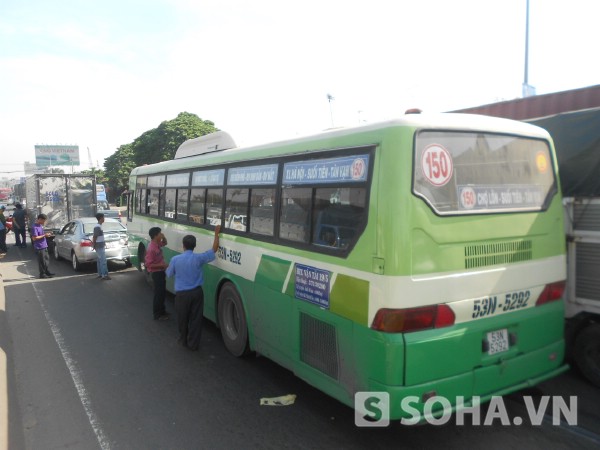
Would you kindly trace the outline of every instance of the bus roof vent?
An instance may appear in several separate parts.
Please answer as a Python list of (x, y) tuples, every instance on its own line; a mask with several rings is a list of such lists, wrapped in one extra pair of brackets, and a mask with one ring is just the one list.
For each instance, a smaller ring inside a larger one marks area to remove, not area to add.
[(232, 137), (227, 133), (223, 131), (218, 131), (200, 137), (188, 140), (181, 144), (176, 153), (174, 159), (182, 158), (234, 148), (237, 147)]

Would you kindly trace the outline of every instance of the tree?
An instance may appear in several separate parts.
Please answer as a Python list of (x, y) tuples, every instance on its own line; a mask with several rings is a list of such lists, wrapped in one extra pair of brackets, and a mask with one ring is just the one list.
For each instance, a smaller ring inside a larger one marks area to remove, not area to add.
[(190, 113), (182, 112), (175, 119), (163, 122), (155, 129), (147, 131), (133, 141), (132, 145), (133, 157), (136, 165), (151, 164), (172, 159), (178, 148), (184, 141), (218, 131), (213, 122), (200, 119), (197, 115)]
[(78, 172), (83, 175), (95, 175), (97, 184), (105, 184), (109, 181), (107, 176), (104, 170), (98, 169), (88, 169)]
[(135, 167), (147, 164), (151, 164), (172, 159), (178, 148), (184, 141), (218, 131), (212, 121), (200, 119), (197, 115), (183, 111), (176, 118), (169, 121), (163, 121), (157, 128), (146, 131), (138, 137), (131, 143), (121, 145), (114, 154), (105, 159), (104, 166), (104, 171), (95, 171), (98, 183), (105, 184), (108, 188), (109, 196), (112, 201), (128, 188), (128, 181), (130, 173)]
[(130, 173), (136, 166), (133, 156), (133, 143), (121, 145), (117, 151), (112, 155), (105, 159), (104, 165), (105, 169), (106, 180), (105, 184), (108, 186), (110, 195), (110, 200), (114, 201), (120, 194), (128, 188), (128, 181)]

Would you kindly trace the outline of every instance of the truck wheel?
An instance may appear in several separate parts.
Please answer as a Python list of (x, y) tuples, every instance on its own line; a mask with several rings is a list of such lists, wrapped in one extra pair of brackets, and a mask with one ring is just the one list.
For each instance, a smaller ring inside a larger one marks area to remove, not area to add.
[(221, 332), (224, 343), (228, 351), (233, 355), (237, 357), (243, 356), (249, 353), (248, 334), (248, 330), (245, 312), (243, 306), (240, 296), (232, 283), (225, 283), (219, 294), (218, 307), (218, 315)]
[(600, 387), (600, 324), (590, 324), (577, 335), (575, 343), (574, 357), (578, 367), (585, 377), (595, 385)]

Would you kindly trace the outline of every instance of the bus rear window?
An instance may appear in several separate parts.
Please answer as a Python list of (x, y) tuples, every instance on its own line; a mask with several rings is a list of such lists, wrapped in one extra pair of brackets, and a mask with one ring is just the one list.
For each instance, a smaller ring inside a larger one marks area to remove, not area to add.
[(536, 211), (544, 209), (556, 190), (551, 154), (547, 141), (522, 137), (484, 133), (437, 131), (423, 131), (418, 133), (415, 143), (415, 157), (413, 183), (413, 192), (424, 199), (437, 214), (467, 214), (512, 211)]

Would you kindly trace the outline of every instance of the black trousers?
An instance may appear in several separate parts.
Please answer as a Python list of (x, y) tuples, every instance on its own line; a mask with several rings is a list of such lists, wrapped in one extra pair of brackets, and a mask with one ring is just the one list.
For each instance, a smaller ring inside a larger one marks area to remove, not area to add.
[(165, 304), (166, 288), (166, 276), (164, 271), (159, 271), (155, 272), (151, 272), (151, 274), (154, 286), (153, 305), (153, 313), (154, 319), (158, 319), (162, 315), (166, 314)]
[(16, 246), (26, 246), (26, 230), (23, 226), (18, 228), (13, 225), (13, 231), (15, 234), (15, 242)]
[(6, 229), (2, 229), (1, 231), (0, 229), (0, 251), (4, 252), (5, 253), (7, 252), (6, 239)]
[(39, 275), (42, 276), (48, 274), (49, 272), (48, 263), (49, 265), (49, 255), (48, 250), (49, 249), (45, 248), (40, 250), (36, 250), (37, 258), (38, 259)]
[(199, 346), (201, 337), (202, 328), (204, 297), (202, 286), (186, 291), (178, 291), (175, 297), (174, 304), (176, 313), (179, 332), (179, 337), (178, 342), (182, 345), (187, 347), (191, 350), (197, 350)]

